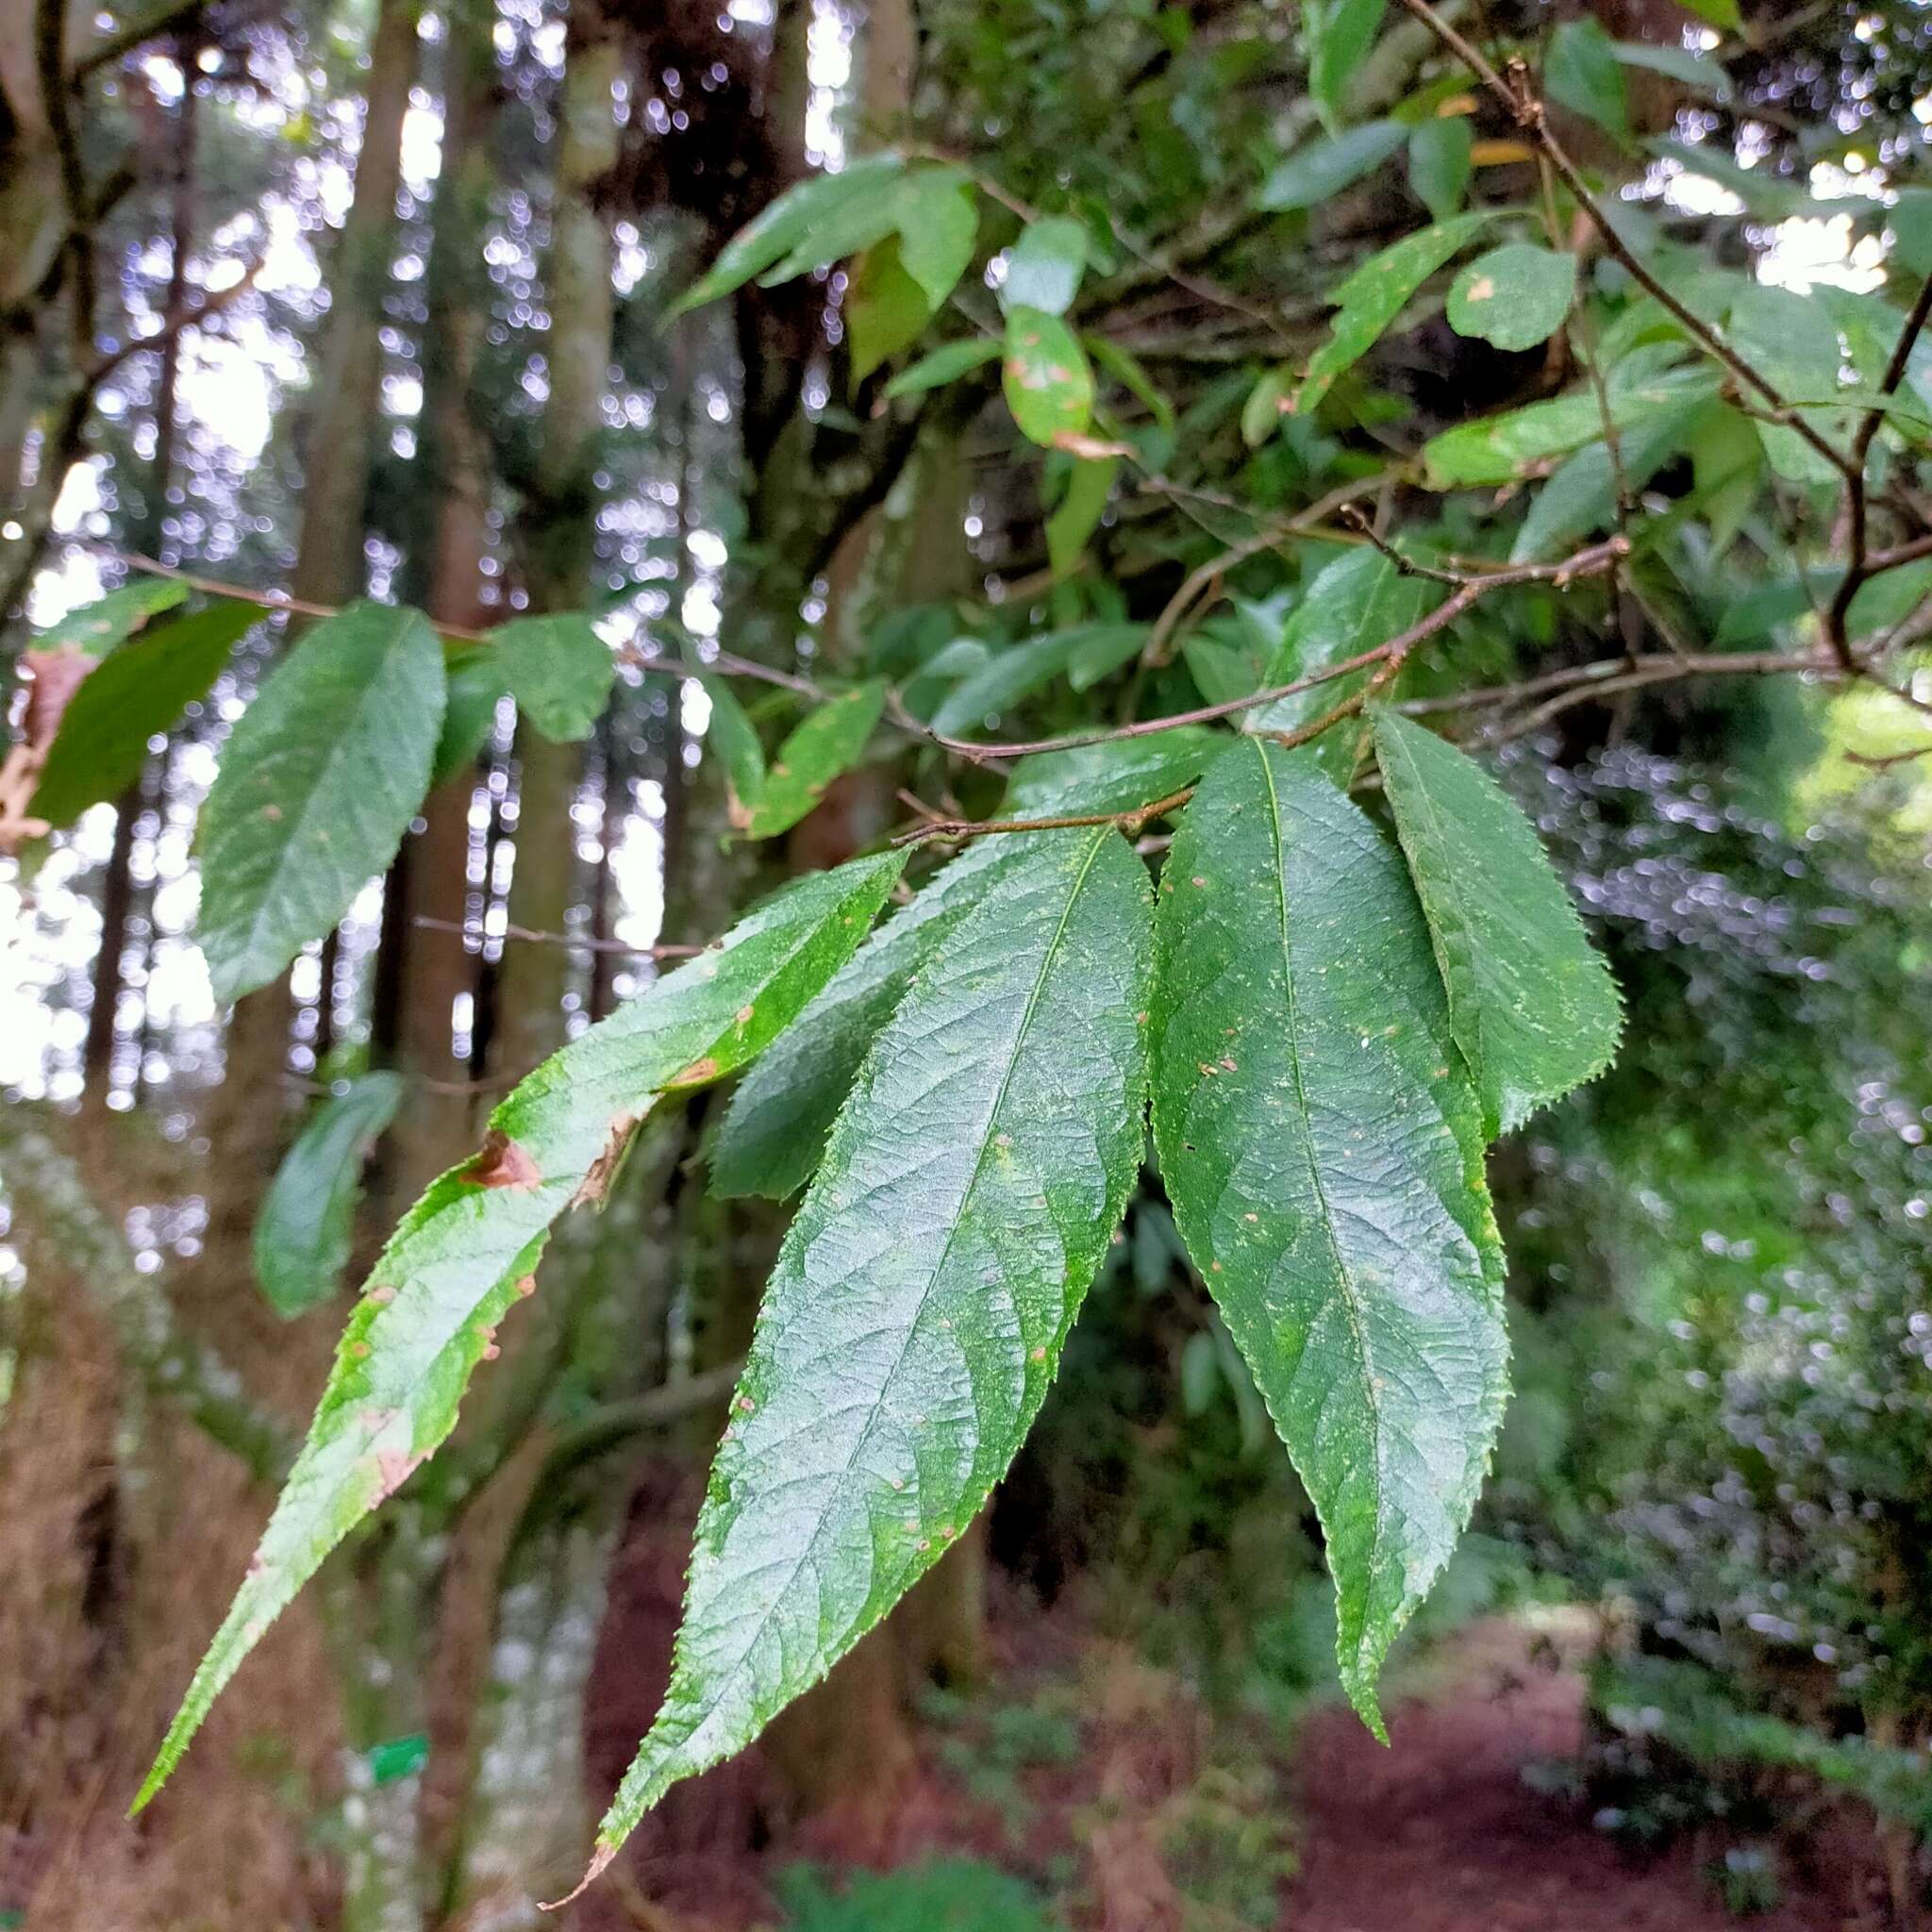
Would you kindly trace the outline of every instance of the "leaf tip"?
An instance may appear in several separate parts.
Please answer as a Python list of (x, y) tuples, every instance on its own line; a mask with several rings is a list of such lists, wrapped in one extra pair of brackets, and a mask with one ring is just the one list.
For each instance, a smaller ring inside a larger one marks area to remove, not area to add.
[(619, 1845), (600, 1840), (582, 1877), (569, 1893), (554, 1901), (540, 1903), (539, 1909), (546, 1913), (559, 1910), (575, 1902), (601, 1876), (616, 1857)]

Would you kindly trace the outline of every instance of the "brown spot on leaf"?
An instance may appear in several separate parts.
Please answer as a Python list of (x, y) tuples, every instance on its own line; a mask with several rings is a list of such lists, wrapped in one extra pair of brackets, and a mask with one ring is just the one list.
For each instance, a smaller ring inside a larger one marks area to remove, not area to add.
[(462, 1172), (461, 1178), (475, 1188), (531, 1190), (541, 1183), (542, 1176), (532, 1157), (523, 1146), (497, 1129), (491, 1129), (477, 1157)]
[(605, 1201), (641, 1116), (623, 1111), (613, 1118), (603, 1148), (591, 1166), (572, 1199), (571, 1206), (598, 1205)]
[(21, 662), (33, 675), (23, 721), (25, 741), (30, 751), (42, 752), (51, 744), (64, 711), (75, 690), (95, 667), (98, 659), (70, 644), (51, 650), (26, 649), (22, 654)]
[(721, 1069), (714, 1056), (705, 1056), (691, 1062), (665, 1084), (665, 1091), (705, 1084), (718, 1077)]
[(1493, 298), (1495, 294), (1495, 285), (1491, 277), (1485, 275), (1476, 277), (1469, 286), (1466, 299), (1472, 303), (1484, 302)]

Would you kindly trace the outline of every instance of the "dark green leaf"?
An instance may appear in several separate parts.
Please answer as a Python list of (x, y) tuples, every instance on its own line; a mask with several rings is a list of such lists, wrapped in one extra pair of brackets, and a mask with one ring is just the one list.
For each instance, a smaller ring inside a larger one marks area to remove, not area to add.
[(885, 394), (889, 399), (924, 391), (945, 385), (1000, 357), (1003, 343), (991, 338), (972, 338), (941, 345), (899, 373), (886, 386)]
[[(1607, 443), (1601, 440), (1584, 446), (1562, 464), (1537, 492), (1511, 552), (1511, 562), (1525, 562), (1557, 557), (1565, 543), (1609, 526), (1616, 513), (1616, 470)], [(1693, 442), (1697, 426), (1707, 422), (1713, 406), (1702, 399), (1694, 399), (1642, 417), (1620, 438), (1619, 450), (1624, 482), (1632, 491), (1640, 491), (1675, 453)]]
[[(1814, 297), (1768, 284), (1751, 283), (1740, 292), (1731, 310), (1728, 332), (1732, 347), (1791, 402), (1817, 402), (1833, 396), (1839, 387), (1841, 353), (1838, 327), (1825, 305)], [(1758, 431), (1771, 464), (1779, 475), (1800, 483), (1836, 483), (1840, 475), (1835, 467), (1789, 425), (1759, 422)], [(1820, 410), (1807, 416), (1814, 431), (1841, 438), (1845, 423)]]
[(871, 680), (818, 706), (787, 736), (773, 758), (745, 831), (749, 839), (768, 839), (790, 828), (816, 807), (830, 782), (857, 761), (882, 712), (885, 688), (883, 680)]
[(432, 763), (431, 787), (436, 788), (473, 767), (494, 730), (498, 706), (508, 686), (500, 656), (492, 646), (482, 645), (446, 662), (446, 702), (441, 729)]
[(858, 382), (917, 340), (933, 314), (924, 289), (903, 267), (899, 238), (894, 234), (868, 250), (858, 264), (847, 296), (845, 311), (853, 381)]
[(155, 576), (141, 576), (102, 598), (67, 614), (32, 640), (29, 649), (47, 652), (72, 645), (91, 657), (103, 658), (157, 615), (181, 605), (189, 594), (189, 587), (178, 580)]
[(1261, 688), (1261, 668), (1253, 658), (1231, 645), (1199, 631), (1190, 636), (1181, 645), (1183, 658), (1204, 700), (1211, 705), (1234, 702)]
[(173, 726), (188, 705), (204, 698), (227, 662), (236, 642), (262, 618), (258, 608), (225, 600), (175, 621), (105, 660), (82, 680), (65, 708), (28, 809), (56, 829), (71, 824), (92, 805), (115, 797), (140, 775), (153, 736)]
[(1335, 381), (1380, 339), (1425, 280), (1471, 241), (1491, 217), (1482, 210), (1434, 225), (1373, 256), (1344, 280), (1333, 294), (1337, 309), (1330, 337), (1313, 356), (1295, 404), (1299, 411), (1313, 409)]
[[(1116, 832), (1103, 828), (1028, 836), (999, 884), (941, 938), (867, 1060), (780, 1253), (707, 1493), (666, 1701), (597, 1834), (599, 1868), (670, 1785), (735, 1752), (830, 1668), (965, 1531), (1016, 1453), (1043, 1398), (1067, 1331), (1138, 1177), (1142, 1138), (1151, 899), (1144, 869)], [(828, 1400), (822, 1369), (836, 1361), (840, 1389)]]
[(1486, 340), (1505, 351), (1520, 352), (1538, 346), (1564, 325), (1574, 290), (1574, 258), (1532, 243), (1515, 242), (1492, 249), (1462, 268), (1452, 286), (1446, 308), (1446, 318), (1458, 334)]
[(1343, 1683), (1357, 1708), (1379, 1733), (1375, 1681), (1388, 1647), (1449, 1559), (1482, 1482), (1507, 1394), (1501, 1252), (1485, 1187), (1480, 1110), (1455, 1047), (1423, 917), (1395, 852), (1306, 757), (1246, 740), (1216, 760), (1180, 822), (1165, 868), (1158, 919), (1154, 1126), (1163, 1177), (1182, 1235), (1256, 1380), (1322, 1520), (1338, 1601), (1338, 1652)]
[(1348, 87), (1379, 33), (1388, 0), (1304, 0), (1304, 18), (1309, 41), (1309, 90), (1331, 128), (1343, 117)]
[(1362, 178), (1394, 154), (1406, 142), (1407, 131), (1397, 122), (1386, 120), (1369, 123), (1335, 136), (1317, 139), (1291, 154), (1269, 173), (1257, 195), (1257, 207), (1266, 211), (1286, 211), (1314, 208)]
[(404, 1091), (400, 1075), (387, 1071), (365, 1074), (319, 1105), (279, 1167), (256, 1220), (252, 1246), (256, 1277), (272, 1307), (284, 1318), (296, 1317), (336, 1294), (350, 1257), (354, 1216), (363, 1164), (373, 1144), (393, 1117)]
[(220, 769), (199, 821), (202, 894), (197, 931), (217, 1002), (224, 1004), (276, 977), (299, 950), (342, 920), (363, 884), (389, 865), (426, 791), (445, 705), (442, 646), (425, 617), (411, 609), (358, 601), (306, 632), (264, 681), (224, 747)]
[(1060, 435), (1079, 435), (1091, 422), (1093, 394), (1092, 374), (1077, 339), (1061, 318), (1014, 304), (1008, 308), (1005, 333), (1003, 376), (1005, 395), (1016, 425), (1030, 441), (1050, 447)]
[(977, 232), (977, 217), (970, 183), (953, 170), (924, 169), (901, 182), (894, 197), (893, 211), (899, 238), (897, 254), (903, 270), (924, 291), (929, 310), (937, 312), (972, 261)]
[(1067, 575), (1078, 565), (1088, 541), (1105, 512), (1119, 467), (1118, 458), (1074, 459), (1064, 494), (1044, 526), (1051, 570), (1058, 578)]
[(1737, 0), (1681, 0), (1687, 10), (1706, 23), (1722, 30), (1737, 31), (1742, 25)]
[(1006, 308), (1028, 308), (1047, 314), (1061, 315), (1072, 306), (1087, 263), (1088, 235), (1084, 224), (1068, 217), (1046, 217), (1029, 223), (1009, 251), (1002, 298)]
[(1694, 53), (1684, 47), (1628, 42), (1613, 42), (1614, 57), (1625, 66), (1657, 72), (1724, 103), (1729, 100), (1731, 92), (1729, 78), (1722, 65), (1707, 55)]
[(583, 612), (518, 618), (492, 630), (488, 639), (499, 653), (504, 676), (522, 714), (538, 732), (554, 742), (580, 741), (593, 729), (608, 702), (616, 673), (612, 653)]
[(1620, 996), (1528, 821), (1484, 769), (1444, 740), (1391, 711), (1374, 709), (1374, 750), (1447, 993), (1451, 1030), (1475, 1079), (1489, 1132), (1514, 1130), (1535, 1110), (1602, 1073), (1615, 1054), (1622, 1024)]
[(942, 736), (956, 737), (985, 728), (987, 721), (1080, 663), (1085, 668), (1106, 666), (1095, 675), (1103, 675), (1138, 649), (1145, 635), (1145, 626), (1122, 624), (1088, 625), (1025, 641), (1002, 650), (984, 669), (964, 679), (935, 711), (931, 726)]
[(348, 1324), (327, 1388), (245, 1580), (195, 1675), (136, 1802), (137, 1810), (159, 1789), (233, 1671), (330, 1550), (414, 1471), (448, 1436), (470, 1376), (539, 1260), (551, 1224), (575, 1202), (598, 1200), (636, 1124), (659, 1098), (724, 1077), (750, 1059), (785, 1027), (854, 950), (899, 874), (904, 855), (890, 855), (797, 880), (740, 924), (718, 946), (689, 961), (534, 1071), (495, 1110), (483, 1152), (436, 1181), (392, 1235)]
[(1285, 417), (1293, 411), (1291, 400), (1299, 379), (1292, 365), (1282, 363), (1263, 372), (1250, 391), (1241, 410), (1241, 428), (1243, 443), (1250, 449), (1258, 448), (1274, 435)]
[(1543, 88), (1549, 99), (1599, 125), (1622, 142), (1628, 142), (1631, 133), (1624, 79), (1611, 39), (1598, 20), (1589, 16), (1559, 22), (1550, 38), (1544, 68)]
[(1459, 210), (1473, 172), (1473, 135), (1470, 119), (1463, 115), (1433, 117), (1418, 125), (1409, 138), (1408, 163), (1410, 185), (1436, 223), (1447, 222)]
[(1912, 274), (1922, 275), (1932, 275), (1932, 188), (1909, 187), (1901, 189), (1888, 218), (1894, 237), (1894, 254), (1901, 264)]
[(747, 713), (723, 678), (709, 675), (701, 679), (711, 708), (706, 736), (708, 748), (716, 753), (723, 763), (727, 788), (727, 817), (734, 829), (745, 830), (762, 793), (766, 775), (766, 763), (761, 741)]

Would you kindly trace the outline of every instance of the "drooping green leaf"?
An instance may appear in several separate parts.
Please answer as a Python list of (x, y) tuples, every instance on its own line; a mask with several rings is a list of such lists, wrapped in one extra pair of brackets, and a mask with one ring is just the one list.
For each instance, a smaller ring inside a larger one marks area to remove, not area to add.
[(885, 681), (874, 678), (816, 707), (782, 741), (771, 761), (745, 831), (748, 838), (758, 840), (774, 837), (793, 825), (816, 807), (828, 785), (858, 759), (880, 716), (884, 704)]
[(81, 681), (65, 707), (28, 810), (56, 829), (70, 825), (92, 805), (116, 796), (141, 774), (152, 736), (173, 727), (186, 707), (206, 696), (228, 660), (237, 641), (263, 617), (258, 608), (226, 600), (175, 621), (105, 659)]
[(1282, 212), (1316, 207), (1359, 180), (1393, 155), (1406, 142), (1408, 131), (1398, 122), (1383, 119), (1306, 143), (1274, 166), (1265, 178), (1256, 202), (1265, 211)]
[(886, 218), (874, 241), (891, 230), (892, 195), (905, 166), (901, 157), (888, 153), (861, 158), (836, 174), (815, 175), (784, 192), (726, 243), (710, 269), (668, 309), (669, 320), (736, 290), (803, 246), (809, 255), (814, 238), (829, 232), (835, 221), (852, 206), (866, 210), (876, 205)]
[(272, 1307), (285, 1319), (298, 1316), (336, 1294), (350, 1257), (354, 1215), (363, 1164), (372, 1145), (394, 1116), (403, 1090), (401, 1076), (380, 1070), (364, 1075), (321, 1103), (284, 1158), (262, 1202), (253, 1233), (252, 1250), (256, 1277)]
[(857, 946), (900, 871), (904, 856), (891, 854), (797, 880), (741, 923), (718, 946), (690, 960), (535, 1070), (494, 1111), (483, 1151), (434, 1183), (391, 1236), (353, 1314), (308, 1438), (233, 1605), (197, 1671), (135, 1804), (138, 1810), (160, 1788), (234, 1669), (333, 1547), (447, 1438), (471, 1374), (537, 1264), (552, 1224), (574, 1203), (598, 1200), (636, 1124), (659, 1098), (724, 1077), (751, 1058), (789, 1024)]
[(1337, 309), (1330, 337), (1314, 354), (1295, 403), (1300, 411), (1314, 408), (1336, 380), (1378, 341), (1424, 282), (1474, 237), (1491, 217), (1485, 210), (1432, 225), (1368, 258), (1334, 291)]
[(1507, 1391), (1501, 1252), (1486, 1191), (1479, 1106), (1449, 1034), (1443, 995), (1421, 912), (1396, 853), (1305, 756), (1241, 740), (1211, 767), (1175, 832), (1160, 891), (1153, 1027), (1155, 1137), (1165, 1184), (1181, 1233), (1267, 1403), (1323, 1524), (1338, 1603), (1338, 1656), (1347, 1694), (1379, 1734), (1375, 1681), (1388, 1647), (1449, 1559), (1481, 1484)]
[(1600, 1074), (1613, 1058), (1621, 1031), (1621, 1005), (1615, 983), (1587, 936), (1529, 822), (1485, 770), (1449, 742), (1392, 711), (1376, 707), (1373, 719), (1376, 757), (1447, 993), (1451, 1030), (1475, 1079), (1490, 1133), (1513, 1130), (1537, 1109)]
[[(1275, 654), (1263, 675), (1263, 688), (1291, 682), (1351, 659), (1410, 629), (1441, 597), (1441, 589), (1425, 579), (1403, 574), (1383, 552), (1364, 546), (1331, 561), (1317, 575), (1290, 618)], [(1241, 717), (1242, 729), (1259, 733), (1286, 733), (1301, 729), (1361, 689), (1376, 668), (1370, 664), (1254, 709)], [(1365, 726), (1353, 719), (1318, 738), (1310, 747), (1315, 763), (1344, 783), (1357, 762)]]
[(1044, 525), (1049, 561), (1054, 575), (1062, 578), (1077, 567), (1088, 541), (1105, 512), (1119, 467), (1118, 458), (1076, 458), (1073, 464), (1064, 495)]
[(33, 639), (30, 648), (42, 652), (72, 646), (93, 658), (104, 658), (158, 615), (181, 605), (189, 595), (189, 587), (177, 579), (142, 575), (97, 600), (65, 615)]
[(1228, 642), (1197, 631), (1187, 638), (1181, 647), (1183, 658), (1205, 702), (1213, 705), (1235, 702), (1261, 688), (1262, 668), (1256, 658)]
[[(935, 279), (946, 257), (957, 257), (959, 225), (958, 192), (966, 187), (966, 177), (951, 166), (924, 166), (902, 176), (885, 192), (848, 195), (799, 237), (784, 258), (759, 276), (760, 287), (774, 287), (873, 247), (893, 232), (931, 225), (937, 227), (930, 257), (914, 252), (925, 274)], [(972, 216), (970, 201), (962, 212)]]
[(1091, 422), (1094, 390), (1091, 372), (1077, 338), (1061, 318), (1014, 304), (1008, 308), (1004, 344), (1003, 387), (1009, 410), (1023, 434), (1036, 443), (1052, 447), (1058, 436), (1081, 434)]
[(892, 234), (867, 251), (859, 262), (849, 290), (844, 309), (853, 381), (858, 382), (917, 340), (933, 314), (924, 290), (903, 267), (900, 239)]
[(1006, 279), (1000, 293), (1007, 308), (1024, 307), (1051, 315), (1063, 315), (1073, 304), (1087, 264), (1089, 236), (1084, 225), (1072, 217), (1044, 217), (1028, 224), (1008, 253)]
[(1140, 360), (1129, 351), (1108, 337), (1095, 334), (1083, 338), (1095, 363), (1149, 409), (1157, 428), (1171, 437), (1175, 427), (1175, 413), (1172, 403), (1157, 386)]
[(499, 654), (503, 675), (523, 716), (545, 738), (558, 743), (578, 741), (590, 735), (608, 700), (616, 671), (611, 650), (597, 634), (589, 616), (580, 612), (518, 618), (492, 630), (488, 640)]
[(932, 728), (942, 736), (955, 737), (984, 728), (986, 721), (1070, 670), (1077, 662), (1091, 674), (1088, 682), (1114, 668), (1139, 648), (1146, 634), (1144, 625), (1096, 623), (1024, 641), (1001, 651), (982, 670), (965, 678), (946, 698), (931, 718)]
[(1436, 223), (1450, 221), (1460, 208), (1472, 175), (1474, 138), (1470, 119), (1464, 115), (1435, 116), (1419, 124), (1409, 137), (1408, 164), (1410, 185)]
[(1659, 73), (1722, 103), (1731, 99), (1730, 80), (1722, 64), (1708, 56), (1683, 47), (1646, 42), (1619, 41), (1613, 43), (1612, 53), (1623, 65)]
[(275, 978), (302, 947), (341, 921), (365, 881), (388, 867), (426, 791), (444, 708), (444, 673), (441, 641), (420, 611), (358, 601), (305, 633), (270, 675), (233, 729), (199, 823), (202, 896), (197, 930), (217, 1002), (225, 1003)]
[[(782, 1200), (798, 1191), (818, 1166), (829, 1130), (872, 1042), (903, 996), (911, 975), (954, 918), (998, 884), (999, 870), (1021, 847), (1015, 839), (987, 838), (972, 843), (878, 929), (739, 1085), (709, 1149), (713, 1192), (725, 1197), (759, 1194)], [(1028, 758), (1017, 768), (1002, 810), (1014, 818), (1124, 811), (1166, 798), (1193, 781), (1222, 741), (1200, 726)]]
[(898, 374), (886, 385), (885, 397), (892, 399), (941, 387), (1001, 357), (1003, 344), (992, 338), (971, 338), (940, 346)]
[(954, 170), (931, 167), (908, 176), (896, 190), (893, 205), (900, 263), (904, 271), (924, 291), (929, 311), (938, 311), (972, 261), (977, 232), (977, 216), (971, 184)]
[(1486, 340), (1505, 351), (1520, 352), (1539, 346), (1564, 325), (1574, 290), (1574, 258), (1531, 243), (1514, 242), (1487, 252), (1462, 269), (1453, 283), (1446, 306), (1446, 320), (1458, 334)]
[[(735, 1752), (830, 1668), (965, 1531), (1019, 1448), (1046, 1391), (1066, 1333), (1111, 1237), (1138, 1172), (1142, 1142), (1151, 900), (1144, 869), (1116, 832), (1108, 827), (1028, 835), (999, 884), (941, 939), (868, 1058), (780, 1253), (708, 1491), (666, 1700), (597, 1835), (599, 1868), (670, 1785)], [(836, 1360), (840, 1389), (829, 1400), (819, 1369)]]
[(727, 816), (735, 830), (746, 829), (762, 793), (766, 775), (766, 761), (760, 738), (744, 709), (723, 677), (708, 675), (701, 680), (711, 708), (706, 734), (708, 748), (715, 751), (723, 763), (727, 786)]
[(1893, 255), (1910, 273), (1921, 275), (1932, 274), (1932, 187), (1902, 187), (1888, 217), (1894, 240)]
[(1624, 79), (1612, 41), (1601, 23), (1591, 16), (1559, 22), (1551, 36), (1544, 65), (1543, 85), (1548, 98), (1598, 124), (1621, 142), (1628, 142), (1631, 132)]
[[(1831, 397), (1838, 391), (1841, 354), (1838, 327), (1824, 303), (1789, 289), (1753, 282), (1740, 291), (1731, 309), (1728, 333), (1732, 347), (1790, 400), (1808, 403)], [(1800, 483), (1837, 483), (1840, 472), (1790, 425), (1760, 422), (1757, 428), (1772, 467), (1780, 475)], [(1809, 411), (1807, 416), (1814, 431), (1842, 440), (1845, 421), (1829, 411)]]
[(1343, 117), (1349, 86), (1374, 42), (1386, 12), (1387, 0), (1304, 0), (1303, 13), (1309, 45), (1309, 91), (1331, 128)]
[(446, 662), (446, 701), (441, 729), (432, 762), (431, 788), (438, 787), (473, 767), (493, 733), (499, 703), (509, 688), (501, 658), (492, 645), (482, 645)]

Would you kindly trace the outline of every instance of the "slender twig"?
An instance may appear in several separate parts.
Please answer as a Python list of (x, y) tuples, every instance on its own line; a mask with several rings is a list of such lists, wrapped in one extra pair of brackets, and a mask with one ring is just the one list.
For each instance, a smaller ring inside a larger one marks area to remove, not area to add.
[(75, 90), (97, 70), (116, 62), (146, 43), (194, 21), (203, 10), (207, 0), (166, 0), (163, 5), (113, 32), (77, 58), (68, 75), (68, 87)]
[(240, 297), (251, 290), (265, 262), (260, 258), (247, 263), (238, 279), (163, 317), (156, 329), (147, 335), (133, 338), (96, 358), (89, 373), (90, 380), (98, 385), (128, 359), (146, 351), (164, 349), (171, 341), (207, 325)]
[(478, 944), (503, 940), (530, 943), (555, 944), (586, 951), (636, 958), (676, 958), (694, 957), (707, 949), (701, 946), (686, 944), (634, 945), (617, 939), (600, 939), (508, 924), (496, 929), (425, 914), (413, 915), (411, 924), (419, 928), (453, 934)]

